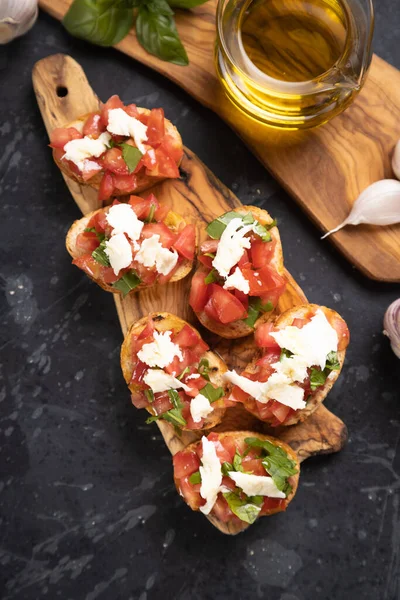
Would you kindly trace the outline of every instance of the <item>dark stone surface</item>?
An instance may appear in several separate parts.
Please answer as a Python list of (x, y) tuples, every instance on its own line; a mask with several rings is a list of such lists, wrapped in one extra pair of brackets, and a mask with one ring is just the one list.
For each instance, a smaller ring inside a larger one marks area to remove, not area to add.
[[(0, 50), (1, 110), (0, 206), (1, 358), (1, 484), (1, 584), (4, 599), (120, 600), (169, 598), (188, 600), (267, 598), (271, 600), (350, 599), (396, 600), (400, 595), (400, 464), (397, 449), (400, 432), (399, 364), (382, 333), (382, 318), (387, 305), (400, 295), (399, 286), (374, 283), (361, 276), (327, 243), (321, 243), (317, 231), (238, 139), (219, 119), (166, 80), (113, 50), (95, 48), (70, 38), (56, 21), (43, 14), (29, 35)], [(30, 76), (34, 61), (55, 52), (68, 52), (82, 64), (92, 84), (102, 99), (117, 91), (124, 100), (150, 107), (162, 105), (181, 131), (185, 142), (245, 202), (264, 204), (279, 220), (287, 265), (312, 301), (336, 308), (348, 321), (353, 337), (344, 371), (326, 403), (349, 427), (350, 441), (340, 455), (309, 460), (303, 467), (299, 493), (287, 513), (261, 521), (237, 538), (227, 538), (182, 503), (172, 484), (170, 456), (157, 429), (144, 425), (144, 414), (133, 409), (117, 362), (121, 337), (113, 299), (72, 266), (64, 247), (64, 233), (79, 214), (46, 146), (47, 138), (33, 94)], [(377, 10), (376, 48), (380, 55), (400, 67), (399, 35), (400, 3), (380, 0)]]

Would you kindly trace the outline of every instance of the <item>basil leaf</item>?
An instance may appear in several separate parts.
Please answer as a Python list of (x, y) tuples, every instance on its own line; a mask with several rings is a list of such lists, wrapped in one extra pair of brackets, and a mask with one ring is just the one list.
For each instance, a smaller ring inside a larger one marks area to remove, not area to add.
[(340, 363), (339, 361), (337, 352), (333, 351), (328, 354), (325, 369), (331, 370), (340, 370)]
[(150, 12), (155, 14), (159, 14), (168, 16), (174, 14), (174, 11), (170, 8), (170, 4), (165, 0), (146, 0), (144, 3)]
[(232, 464), (228, 462), (224, 462), (221, 467), (222, 474), (225, 476), (229, 476), (228, 474), (229, 472), (234, 470), (234, 468)]
[(152, 12), (146, 5), (140, 4), (136, 24), (136, 32), (138, 41), (149, 53), (154, 55), (161, 59), (178, 65), (185, 66), (189, 63), (187, 55), (178, 35), (173, 17), (169, 15)]
[(150, 417), (146, 420), (146, 424), (149, 424), (158, 420), (162, 419), (172, 424), (176, 427), (181, 428), (187, 424), (185, 420), (182, 415), (181, 409), (176, 409), (174, 408), (160, 415)]
[(151, 389), (147, 389), (143, 391), (149, 403), (152, 403), (154, 400), (154, 394), (152, 390)]
[(199, 390), (199, 393), (204, 396), (209, 400), (210, 404), (216, 401), (222, 397), (224, 396), (224, 390), (222, 387), (214, 388), (212, 384), (211, 383), (207, 383), (203, 388)]
[(124, 297), (131, 291), (135, 289), (141, 282), (141, 280), (135, 271), (133, 269), (126, 273), (117, 281), (111, 285), (116, 289), (121, 291)]
[(250, 501), (250, 498), (246, 499), (241, 499), (238, 495), (233, 492), (228, 493), (224, 493), (223, 495), (227, 502), (232, 512), (240, 519), (245, 522), (250, 524), (254, 523), (258, 516), (262, 507)]
[(181, 409), (183, 405), (183, 404), (180, 397), (178, 392), (174, 389), (170, 389), (169, 391), (168, 389), (168, 395), (175, 409)]
[(218, 277), (218, 273), (217, 273), (216, 269), (212, 269), (208, 275), (204, 278), (204, 283), (208, 285), (216, 281)]
[(202, 483), (201, 482), (201, 476), (199, 471), (192, 473), (189, 478), (189, 482), (194, 485)]
[[(222, 234), (226, 227), (228, 223), (234, 219), (242, 219), (243, 224), (250, 224), (254, 222), (254, 220), (250, 212), (246, 216), (242, 216), (238, 213), (233, 211), (229, 211), (221, 216), (214, 220), (207, 226), (206, 231), (209, 236), (214, 239), (220, 239)], [(249, 218), (251, 219), (249, 222)]]
[(210, 372), (210, 367), (208, 359), (204, 358), (202, 358), (199, 363), (198, 370), (202, 377), (206, 379), (208, 381), (210, 381), (209, 370)]
[(175, 8), (186, 9), (190, 9), (200, 5), (203, 4), (209, 0), (168, 0), (168, 4), (173, 7)]
[(242, 458), (239, 452), (236, 450), (234, 458), (233, 463), (234, 470), (240, 472), (244, 472), (244, 470), (242, 466)]
[(92, 257), (99, 263), (103, 266), (108, 267), (110, 267), (110, 262), (108, 257), (106, 253), (105, 252), (105, 245), (107, 240), (103, 240), (98, 247), (92, 253)]
[(282, 347), (279, 360), (280, 360), (281, 362), (284, 357), (289, 358), (293, 356), (293, 352), (290, 351)]
[(249, 303), (248, 311), (248, 315), (246, 319), (243, 319), (244, 323), (246, 323), (249, 327), (254, 328), (255, 323), (260, 315), (260, 311), (253, 305)]
[(92, 43), (103, 46), (111, 46), (116, 44), (124, 38), (130, 30), (133, 24), (133, 12), (132, 8), (135, 3), (130, 0), (75, 0), (72, 4), (64, 17), (62, 22), (67, 31), (72, 35), (86, 40)]
[(284, 492), (287, 497), (290, 493), (292, 488), (287, 479), (298, 472), (296, 468), (296, 463), (290, 459), (284, 450), (268, 441), (253, 437), (251, 438), (246, 438), (245, 443), (253, 447), (260, 447), (268, 454), (263, 458), (262, 463), (266, 471), (272, 478), (275, 484), (280, 491)]
[(326, 370), (322, 371), (318, 368), (316, 368), (312, 367), (310, 373), (310, 384), (311, 390), (315, 391), (318, 387), (322, 386), (326, 383), (327, 373), (324, 371)]
[(145, 220), (147, 223), (151, 223), (153, 221), (156, 208), (155, 204), (151, 204), (149, 215)]
[(243, 320), (246, 324), (253, 328), (257, 320), (261, 313), (269, 312), (273, 310), (274, 306), (273, 306), (272, 302), (269, 301), (263, 304), (260, 298), (256, 297), (249, 298), (248, 317)]
[(119, 144), (122, 149), (122, 155), (130, 173), (132, 173), (136, 168), (139, 162), (143, 155), (138, 148), (126, 143)]
[(101, 242), (105, 240), (105, 234), (97, 231), (94, 227), (90, 227), (92, 228), (85, 228), (84, 232), (91, 232), (95, 233), (99, 241)]
[(187, 366), (177, 378), (178, 380), (182, 380), (182, 379), (185, 375), (186, 373), (190, 372), (190, 367)]
[(261, 238), (263, 242), (270, 242), (272, 238), (270, 233), (267, 229), (267, 228), (262, 225), (257, 221), (256, 222), (254, 226), (254, 233), (255, 233)]

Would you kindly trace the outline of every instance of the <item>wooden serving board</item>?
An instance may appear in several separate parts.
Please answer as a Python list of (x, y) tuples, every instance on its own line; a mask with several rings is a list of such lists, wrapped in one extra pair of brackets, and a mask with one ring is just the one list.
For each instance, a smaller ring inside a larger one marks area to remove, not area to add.
[[(59, 54), (45, 58), (36, 63), (33, 72), (33, 84), (38, 103), (47, 131), (63, 125), (86, 113), (98, 110), (100, 101), (91, 87), (80, 65), (69, 56)], [(205, 238), (204, 226), (219, 215), (241, 204), (237, 197), (220, 182), (191, 151), (186, 148), (181, 167), (181, 180), (168, 180), (152, 188), (157, 198), (182, 215), (188, 221), (196, 224), (201, 239)], [(152, 311), (165, 311), (174, 313), (198, 327), (213, 349), (222, 356), (230, 368), (242, 368), (253, 358), (255, 350), (253, 336), (240, 340), (223, 340), (211, 333), (201, 329), (188, 303), (190, 276), (178, 282), (161, 286), (156, 286), (123, 299), (119, 296), (114, 296), (123, 334), (127, 332), (131, 324)], [(271, 434), (287, 442), (298, 454), (300, 461), (314, 455), (339, 451), (347, 440), (347, 430), (345, 424), (322, 405), (302, 424), (268, 431), (267, 426), (240, 407), (227, 409), (224, 420), (216, 429), (220, 431), (239, 430), (252, 430)], [(82, 186), (63, 175), (73, 197), (83, 214), (99, 208), (96, 191), (86, 186)], [(174, 454), (200, 436), (191, 432), (184, 432), (182, 437), (178, 436), (171, 425), (165, 422), (157, 422), (170, 452)], [(308, 301), (305, 295), (290, 274), (286, 272), (288, 284), (286, 292), (279, 301), (279, 312)], [(237, 533), (225, 525), (211, 519), (216, 526), (226, 533)], [(56, 94), (59, 85), (66, 87), (68, 94), (61, 98)]]
[[(353, 203), (363, 189), (377, 180), (393, 177), (390, 160), (394, 146), (400, 137), (400, 72), (375, 55), (366, 84), (354, 103), (343, 113), (324, 126), (314, 130), (293, 132), (279, 131), (258, 123), (240, 112), (225, 96), (216, 74), (213, 57), (215, 42), (215, 14), (217, 0), (211, 0), (191, 11), (177, 11), (176, 17), (177, 27), (189, 57), (189, 66), (181, 67), (160, 60), (149, 54), (138, 44), (134, 31), (116, 46), (121, 51), (168, 77), (203, 104), (216, 112), (235, 130), (257, 157), (280, 183), (294, 198), (322, 231), (326, 232), (342, 222), (349, 213)], [(400, 282), (400, 224), (388, 227), (361, 226), (345, 228), (329, 238), (354, 265), (370, 278), (390, 282)], [(57, 19), (63, 18), (73, 0), (39, 0), (39, 5)]]

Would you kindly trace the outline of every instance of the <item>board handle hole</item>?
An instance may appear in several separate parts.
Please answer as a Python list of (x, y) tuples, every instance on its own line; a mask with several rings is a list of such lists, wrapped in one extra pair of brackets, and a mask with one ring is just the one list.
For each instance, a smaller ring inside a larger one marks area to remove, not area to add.
[(64, 86), (58, 86), (56, 89), (57, 96), (60, 97), (64, 97), (68, 95), (68, 89)]

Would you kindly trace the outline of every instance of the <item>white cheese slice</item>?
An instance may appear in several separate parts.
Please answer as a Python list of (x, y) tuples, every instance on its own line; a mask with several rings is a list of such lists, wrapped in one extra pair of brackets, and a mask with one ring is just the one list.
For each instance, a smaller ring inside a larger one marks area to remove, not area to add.
[(144, 225), (142, 221), (138, 219), (135, 212), (129, 204), (121, 203), (115, 205), (110, 208), (106, 216), (106, 219), (108, 223), (113, 229), (112, 235), (123, 233), (126, 233), (132, 241), (137, 241), (139, 238)]
[(192, 374), (186, 377), (186, 380), (196, 379), (200, 378), (201, 375), (199, 373), (196, 373)]
[(273, 477), (262, 476), (240, 472), (229, 471), (228, 474), (231, 479), (235, 482), (238, 487), (242, 489), (245, 494), (249, 496), (255, 496), (259, 495), (274, 498), (286, 498), (285, 494), (277, 488), (272, 478)]
[(290, 357), (283, 356), (280, 361), (276, 362), (271, 365), (275, 370), (278, 373), (285, 375), (290, 381), (294, 382), (296, 381), (301, 383), (308, 376), (307, 363), (303, 357), (298, 355), (294, 355)]
[(190, 391), (190, 387), (186, 385), (178, 379), (160, 369), (149, 369), (146, 373), (143, 378), (144, 382), (152, 389), (153, 393), (157, 393), (166, 391), (172, 389), (182, 389), (187, 392)]
[(160, 332), (154, 331), (154, 341), (143, 345), (141, 349), (138, 353), (138, 358), (150, 367), (159, 367), (163, 368), (170, 364), (176, 355), (181, 360), (183, 360), (183, 355), (178, 345), (174, 344), (171, 340), (171, 332), (169, 331)]
[(241, 218), (237, 218), (230, 221), (223, 232), (220, 239), (215, 257), (212, 262), (213, 266), (222, 277), (228, 277), (230, 271), (238, 262), (242, 256), (244, 249), (249, 249), (251, 244), (250, 239), (244, 236), (252, 230), (254, 225), (243, 226), (243, 222)]
[(318, 309), (315, 314), (308, 323), (301, 328), (290, 326), (276, 332), (271, 332), (271, 336), (274, 338), (281, 348), (284, 348), (303, 358), (306, 362), (308, 366), (319, 366), (322, 370), (325, 368), (327, 355), (332, 351), (337, 351), (338, 345), (338, 338), (335, 329), (331, 326), (322, 310)]
[(107, 130), (112, 134), (132, 137), (137, 148), (144, 154), (147, 152), (143, 142), (147, 141), (147, 126), (137, 119), (128, 115), (122, 108), (117, 108), (109, 111), (108, 116), (108, 123)]
[(199, 509), (204, 514), (209, 514), (216, 502), (222, 481), (222, 474), (220, 461), (216, 453), (214, 443), (210, 441), (203, 435), (202, 440), (203, 455), (201, 460), (202, 464), (199, 469), (201, 478), (200, 496), (206, 500), (206, 504)]
[(109, 141), (111, 137), (109, 133), (103, 132), (97, 140), (87, 136), (83, 138), (69, 141), (63, 148), (65, 153), (62, 158), (72, 162), (83, 172), (85, 165), (85, 160), (94, 157), (98, 157), (106, 151), (109, 146)]
[(118, 276), (120, 270), (129, 266), (132, 261), (132, 249), (130, 244), (126, 237), (123, 233), (111, 236), (110, 240), (106, 241), (104, 251), (109, 259), (115, 275)]
[(223, 287), (226, 289), (236, 289), (246, 294), (249, 294), (250, 288), (248, 280), (245, 279), (241, 270), (237, 267), (232, 275), (228, 276), (225, 282)]
[(214, 410), (208, 399), (200, 393), (192, 399), (190, 403), (190, 412), (194, 422), (199, 423), (202, 418), (206, 418)]
[(168, 250), (169, 249), (164, 248), (160, 242), (160, 237), (157, 233), (148, 238), (144, 239), (139, 250), (135, 256), (135, 260), (146, 267), (150, 268), (155, 266), (158, 272), (166, 276), (176, 265), (178, 260), (178, 256), (177, 252)]

